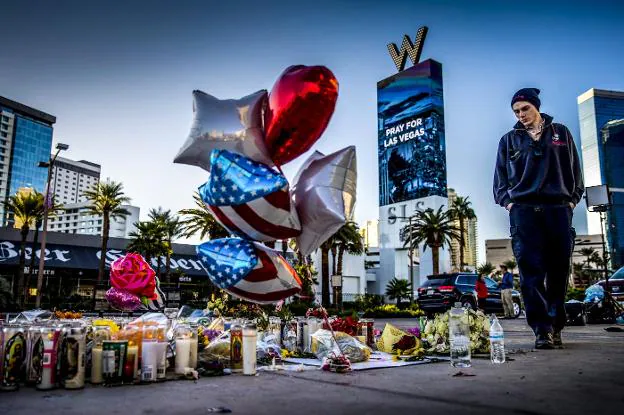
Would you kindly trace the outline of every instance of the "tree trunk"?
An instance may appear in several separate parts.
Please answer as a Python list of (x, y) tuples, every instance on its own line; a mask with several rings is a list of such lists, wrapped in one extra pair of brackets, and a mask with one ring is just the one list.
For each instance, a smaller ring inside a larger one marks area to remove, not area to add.
[(166, 260), (165, 274), (167, 283), (170, 283), (170, 277), (171, 257), (171, 251), (172, 251), (171, 247), (171, 243), (170, 241), (168, 242)]
[(25, 277), (24, 273), (25, 261), (25, 252), (26, 242), (28, 234), (29, 228), (27, 223), (24, 223), (21, 229), (20, 255), (19, 260), (18, 270), (17, 285), (16, 290), (14, 290), (15, 298), (18, 304), (18, 305), (22, 306), (24, 303), (24, 281)]
[(460, 259), (459, 270), (462, 271), (464, 270), (464, 261), (465, 263), (464, 252), (465, 243), (464, 234), (465, 231), (464, 226), (464, 221), (463, 217), (460, 217)]
[(433, 272), (434, 276), (435, 275), (439, 274), (439, 247), (437, 246), (433, 246), (432, 248), (431, 246), (432, 252)]
[(160, 255), (158, 255), (157, 260), (157, 268), (156, 275), (160, 280), (161, 272), (161, 260), (162, 256)]
[(287, 254), (288, 248), (288, 239), (281, 240), (282, 254), (285, 259)]
[(322, 262), (321, 266), (322, 282), (322, 304), (324, 307), (328, 307), (330, 298), (329, 291), (330, 284), (329, 273), (329, 250), (325, 248), (321, 248)]
[(110, 220), (108, 212), (104, 212), (103, 217), (103, 227), (102, 236), (101, 251), (98, 272), (97, 281), (93, 291), (93, 297), (92, 295), (93, 304), (94, 309), (95, 307), (95, 302), (96, 292), (103, 279), (105, 272), (105, 263), (110, 226), (109, 220)]
[(340, 275), (341, 277), (341, 285), (338, 291), (338, 299), (337, 304), (342, 305), (343, 300), (342, 296), (343, 292), (342, 285), (343, 279), (342, 281), (343, 267), (343, 261), (344, 253), (345, 249), (343, 244), (341, 244), (338, 249), (336, 275)]
[(25, 293), (27, 292), (31, 281), (33, 279), (34, 273), (36, 253), (36, 247), (38, 240), (39, 228), (42, 224), (38, 221), (35, 225), (34, 235), (32, 244), (31, 253), (31, 259), (29, 267), (29, 275), (27, 280), (28, 282), (25, 288)]

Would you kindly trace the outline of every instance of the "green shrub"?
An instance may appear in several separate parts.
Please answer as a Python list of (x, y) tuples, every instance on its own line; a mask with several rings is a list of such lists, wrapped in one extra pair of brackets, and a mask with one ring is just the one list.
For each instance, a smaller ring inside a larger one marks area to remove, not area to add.
[(576, 300), (583, 301), (585, 297), (585, 290), (581, 289), (574, 288), (570, 288), (567, 293), (566, 297), (566, 301), (572, 300)]

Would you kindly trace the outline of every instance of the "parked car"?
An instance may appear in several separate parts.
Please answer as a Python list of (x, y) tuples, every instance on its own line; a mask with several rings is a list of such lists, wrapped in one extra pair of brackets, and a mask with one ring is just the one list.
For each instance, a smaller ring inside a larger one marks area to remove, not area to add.
[[(624, 301), (624, 267), (622, 267), (612, 275), (609, 279), (609, 291), (613, 296), (615, 298), (620, 301)], [(602, 280), (597, 283), (605, 289), (605, 282), (606, 281)]]
[[(461, 302), (463, 306), (477, 309), (477, 298), (475, 289), (475, 285), (477, 278), (477, 274), (469, 273), (453, 273), (451, 274), (428, 275), (427, 279), (418, 290), (418, 295), (417, 302), (420, 308), (428, 314), (438, 312), (442, 312), (447, 310), (456, 302)], [(488, 291), (485, 313), (504, 313), (501, 295), (501, 290), (497, 282), (488, 277), (484, 277)], [(513, 289), (512, 296), (514, 307), (514, 317), (519, 317), (522, 307), (522, 302), (520, 293)]]

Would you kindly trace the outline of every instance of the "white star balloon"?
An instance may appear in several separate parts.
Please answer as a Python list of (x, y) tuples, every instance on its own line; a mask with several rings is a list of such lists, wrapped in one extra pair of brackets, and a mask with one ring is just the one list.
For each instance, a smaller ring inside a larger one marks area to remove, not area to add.
[(301, 224), (302, 233), (297, 238), (297, 244), (302, 254), (307, 255), (315, 251), (324, 242), (336, 232), (348, 221), (352, 219), (356, 196), (357, 176), (356, 153), (355, 146), (350, 146), (326, 156), (318, 151), (312, 154), (297, 174), (292, 190), (295, 205)]
[(213, 149), (226, 149), (243, 155), (253, 160), (270, 166), (274, 165), (264, 143), (263, 122), (263, 113), (267, 100), (267, 90), (261, 90), (237, 100), (233, 99), (222, 100), (196, 89), (193, 93), (193, 109), (194, 115), (190, 133), (186, 141), (174, 159), (174, 163), (193, 165), (211, 171), (210, 154)]

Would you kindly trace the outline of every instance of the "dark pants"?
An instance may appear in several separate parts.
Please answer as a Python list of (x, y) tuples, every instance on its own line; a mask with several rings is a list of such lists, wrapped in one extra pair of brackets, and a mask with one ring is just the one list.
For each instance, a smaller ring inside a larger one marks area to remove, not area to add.
[(566, 321), (565, 309), (564, 305), (570, 269), (571, 256), (574, 244), (575, 232), (571, 226), (572, 216), (572, 208), (567, 205), (533, 205), (513, 204), (510, 214), (510, 220), (513, 252), (520, 272), (521, 289), (528, 323), (536, 334), (553, 331), (562, 331)]
[(478, 298), (478, 308), (485, 312), (487, 300), (487, 298)]

